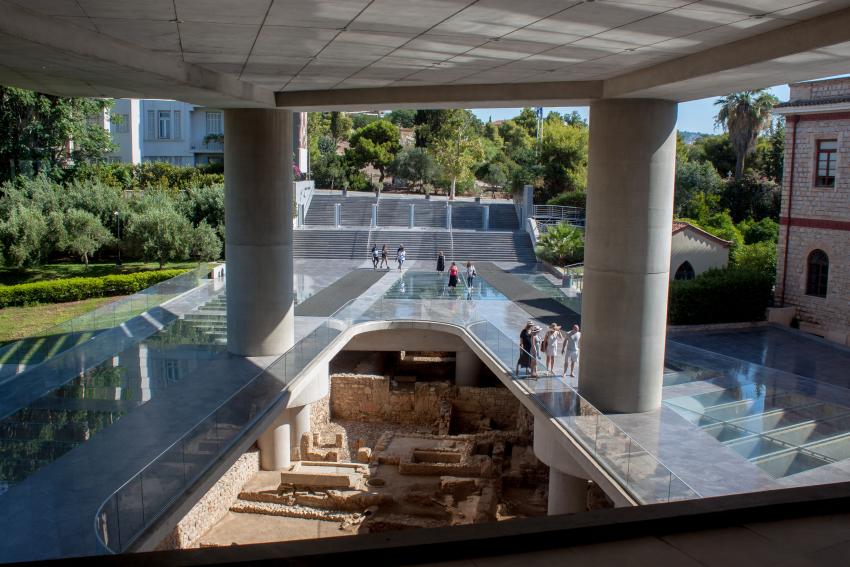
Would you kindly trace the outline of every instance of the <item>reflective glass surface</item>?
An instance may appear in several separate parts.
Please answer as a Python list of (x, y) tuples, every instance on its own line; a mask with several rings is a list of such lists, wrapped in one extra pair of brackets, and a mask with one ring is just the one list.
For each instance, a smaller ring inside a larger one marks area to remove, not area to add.
[(433, 272), (409, 272), (404, 273), (383, 295), (383, 299), (434, 299), (455, 300), (460, 299), (483, 300), (500, 300), (507, 301), (506, 297), (488, 283), (480, 275), (474, 278), (472, 287), (467, 287), (466, 277), (461, 270), (456, 287), (450, 287), (448, 275), (438, 275)]
[[(209, 301), (182, 319), (176, 319), (160, 331), (81, 373), (67, 374), (67, 381), (42, 392), (34, 392), (30, 403), (0, 419), (0, 494), (44, 466), (62, 457), (65, 453), (82, 444), (187, 376), (202, 362), (224, 353), (226, 333), (222, 315), (224, 295)], [(26, 381), (28, 377), (23, 373), (17, 380)]]
[(755, 383), (742, 383), (732, 387), (690, 396), (684, 396), (666, 400), (665, 404), (726, 446), (758, 466), (774, 478), (780, 478), (806, 471), (850, 457), (850, 407), (817, 399), (795, 391), (790, 391), (781, 387)]

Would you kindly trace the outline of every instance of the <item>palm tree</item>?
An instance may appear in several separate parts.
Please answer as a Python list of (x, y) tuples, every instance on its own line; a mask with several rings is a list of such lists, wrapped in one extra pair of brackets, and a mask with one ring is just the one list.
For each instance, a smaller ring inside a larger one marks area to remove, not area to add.
[(730, 142), (736, 155), (735, 179), (740, 179), (743, 175), (746, 157), (754, 150), (759, 133), (770, 123), (770, 114), (773, 107), (779, 102), (777, 97), (763, 90), (751, 90), (730, 94), (717, 100), (715, 104), (720, 107), (714, 123), (722, 126), (728, 133)]

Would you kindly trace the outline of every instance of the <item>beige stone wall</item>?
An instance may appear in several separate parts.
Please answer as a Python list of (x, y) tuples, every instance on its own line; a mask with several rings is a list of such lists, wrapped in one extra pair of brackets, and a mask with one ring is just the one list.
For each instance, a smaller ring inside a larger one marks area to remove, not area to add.
[(673, 235), (671, 248), (670, 279), (672, 281), (679, 266), (686, 261), (690, 262), (697, 276), (711, 268), (723, 268), (728, 264), (729, 249), (706, 237), (704, 237), (695, 231), (686, 228)]
[(472, 425), (478, 423), (482, 417), (488, 418), (498, 428), (516, 427), (520, 405), (519, 401), (505, 388), (456, 387), (447, 382), (396, 383), (386, 376), (337, 374), (331, 376), (330, 395), (330, 414), (333, 419), (423, 425), (433, 425), (440, 419), (440, 401), (450, 401), (452, 408), (452, 419), (463, 425)]
[(186, 549), (196, 547), (201, 537), (219, 521), (223, 518), (232, 505), (237, 501), (239, 494), (243, 487), (259, 470), (259, 452), (256, 447), (252, 447), (249, 451), (241, 456), (180, 521), (169, 536), (158, 546), (157, 550)]
[[(777, 252), (777, 273), (776, 298), (784, 296), (785, 304), (797, 307), (801, 329), (814, 333), (843, 344), (850, 344), (850, 231), (830, 228), (791, 226), (786, 275), (784, 261), (786, 245), (786, 226), (782, 224)], [(789, 124), (786, 135), (785, 169), (781, 218), (787, 218), (793, 174), (793, 202), (791, 206), (791, 217), (827, 221), (850, 222), (850, 118), (837, 118), (833, 116), (820, 120), (802, 120), (797, 123), (796, 148), (792, 175), (791, 169), (792, 135), (793, 125)], [(817, 141), (821, 139), (838, 139), (838, 159), (835, 186), (830, 188), (816, 187), (814, 179)], [(822, 249), (830, 258), (827, 298), (806, 296), (806, 273), (808, 256), (815, 249)], [(835, 81), (825, 81), (823, 85), (812, 83), (805, 87), (812, 90), (811, 98), (850, 94), (850, 79)]]
[(802, 100), (828, 98), (847, 95), (850, 94), (850, 78), (843, 78), (841, 79), (832, 79), (828, 80), (794, 84), (790, 85), (790, 100)]

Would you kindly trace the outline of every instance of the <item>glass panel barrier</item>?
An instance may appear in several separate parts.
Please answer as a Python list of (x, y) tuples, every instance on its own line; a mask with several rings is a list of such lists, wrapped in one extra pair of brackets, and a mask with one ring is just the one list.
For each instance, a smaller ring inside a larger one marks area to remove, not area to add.
[(52, 327), (34, 336), (19, 340), (0, 347), (0, 384), (12, 379), (17, 375), (62, 353), (92, 338), (104, 330), (115, 327), (198, 286), (204, 281), (209, 270), (204, 263), (196, 269), (159, 283), (136, 293), (109, 303), (75, 318)]
[[(559, 377), (539, 370), (546, 368), (542, 360), (537, 360), (537, 366), (540, 376), (537, 383), (544, 386), (532, 394), (531, 398), (560, 424), (581, 446), (594, 455), (607, 472), (639, 503), (662, 502), (692, 498), (698, 498), (699, 494), (673, 473), (648, 451)], [(513, 375), (520, 349), (517, 340), (513, 340), (487, 320), (471, 324), (467, 328), (503, 365)], [(521, 383), (527, 379), (523, 376), (513, 378)]]
[(313, 359), (341, 333), (339, 321), (328, 319), (307, 335), (266, 369), (262, 370), (222, 403), (194, 428), (185, 434), (146, 466), (103, 503), (95, 521), (98, 549), (115, 554), (126, 550), (173, 502), (199, 479), (213, 464), (242, 438), (242, 433), (259, 422), (285, 393), (284, 387), (295, 379)]

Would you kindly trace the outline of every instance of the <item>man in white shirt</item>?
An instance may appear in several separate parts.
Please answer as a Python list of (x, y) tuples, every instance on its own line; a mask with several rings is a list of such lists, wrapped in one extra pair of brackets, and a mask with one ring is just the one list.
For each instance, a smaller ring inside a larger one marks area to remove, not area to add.
[(579, 325), (575, 324), (567, 334), (566, 339), (562, 348), (562, 354), (565, 353), (564, 366), (564, 374), (566, 375), (567, 370), (569, 367), (569, 376), (574, 376), (574, 369), (579, 357), (581, 334)]

